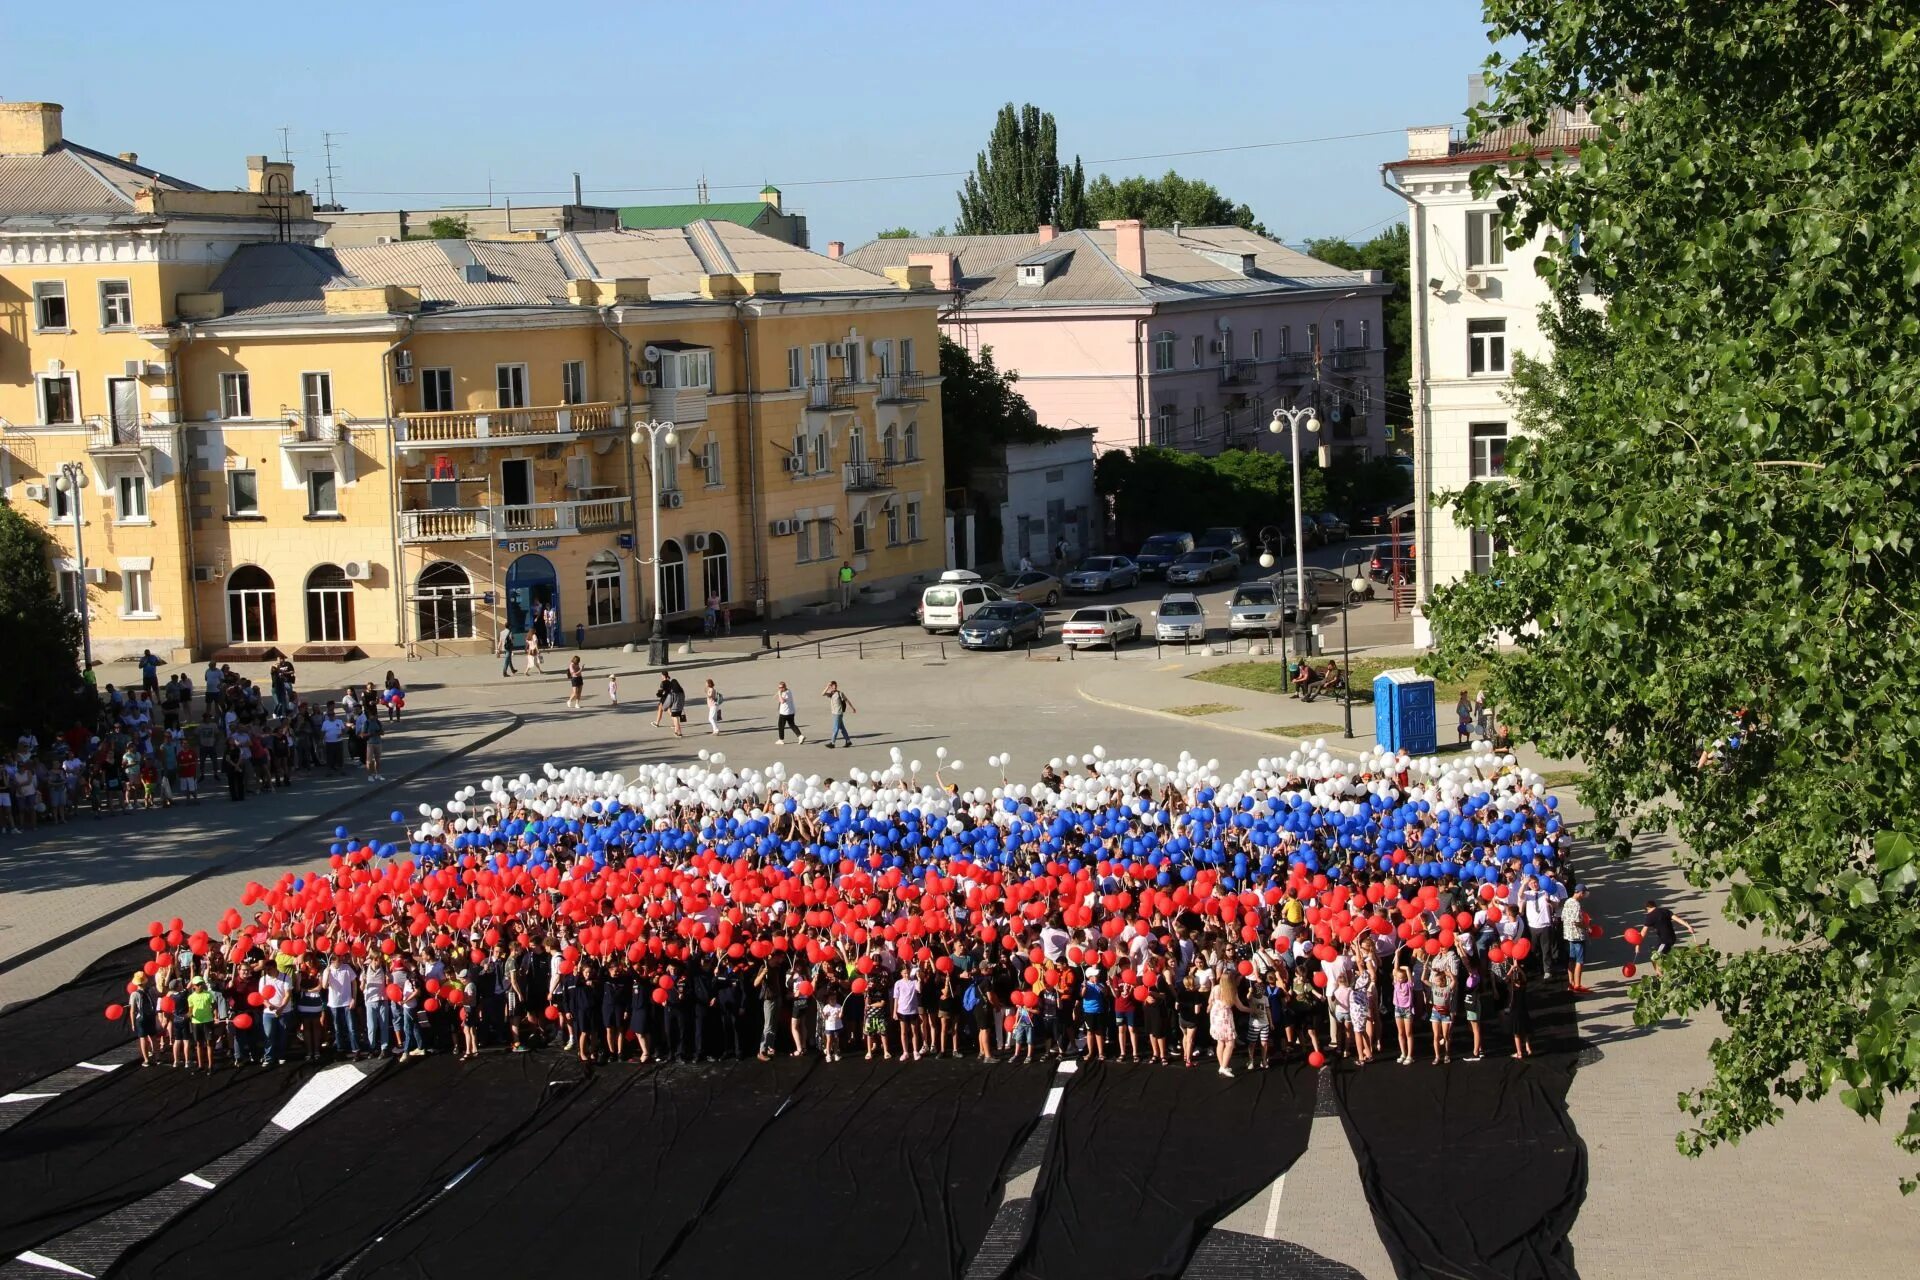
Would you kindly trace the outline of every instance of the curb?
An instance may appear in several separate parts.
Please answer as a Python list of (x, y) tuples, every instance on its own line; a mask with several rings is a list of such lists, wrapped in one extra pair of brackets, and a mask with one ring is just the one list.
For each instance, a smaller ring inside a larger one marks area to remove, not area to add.
[[(1290, 740), (1298, 743), (1299, 738), (1290, 739), (1283, 735), (1226, 723), (1209, 722), (1209, 718), (1181, 716), (1157, 709), (1141, 707), (1092, 694), (1082, 687), (1075, 690), (1082, 700), (1107, 708), (1148, 715), (1188, 725), (1200, 724), (1219, 731), (1232, 732), (1264, 741), (1270, 744), (1282, 744)], [(1356, 749), (1337, 746), (1331, 739), (1328, 747), (1337, 753), (1358, 754)], [(1359, 743), (1362, 739), (1357, 734), (1353, 742)]]

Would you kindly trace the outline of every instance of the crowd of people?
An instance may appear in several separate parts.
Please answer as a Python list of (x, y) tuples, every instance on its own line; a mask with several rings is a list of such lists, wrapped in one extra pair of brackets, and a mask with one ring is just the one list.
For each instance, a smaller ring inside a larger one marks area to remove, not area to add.
[(1531, 1051), (1532, 1000), (1564, 968), (1575, 992), (1593, 925), (1571, 873), (1556, 798), (1509, 756), (1485, 752), (1448, 761), (1376, 753), (1355, 764), (1306, 743), (1297, 753), (1224, 778), (1216, 761), (1112, 759), (1103, 751), (1047, 762), (1035, 784), (1009, 782), (1006, 757), (989, 757), (1000, 783), (963, 789), (943, 747), (931, 776), (895, 749), (884, 768), (837, 777), (736, 769), (709, 751), (695, 764), (644, 765), (636, 778), (553, 768), (465, 788), (382, 841), (337, 830), (325, 868), (248, 888), (210, 931), (153, 923), (150, 960), (108, 1016), (127, 1019), (146, 1060), (200, 1067), (311, 1058), (556, 1047), (585, 1059), (682, 1060), (789, 1053), (912, 1060), (958, 1054), (995, 1062), (1068, 1057), (1261, 1070), (1286, 1057), (1403, 1063)]
[(200, 687), (182, 670), (159, 680), (160, 660), (148, 650), (139, 661), (139, 687), (108, 683), (89, 699), (95, 708), (61, 731), (20, 734), (0, 770), (0, 834), (15, 834), (72, 821), (88, 813), (97, 819), (199, 802), (203, 791), (224, 787), (230, 800), (292, 786), (302, 774), (362, 772), (369, 781), (382, 779), (382, 739), (403, 714), (406, 691), (391, 670), (381, 685), (370, 682), (345, 688), (337, 698), (309, 699), (300, 695), (294, 663), (284, 657), (270, 669), (266, 687), (209, 660)]

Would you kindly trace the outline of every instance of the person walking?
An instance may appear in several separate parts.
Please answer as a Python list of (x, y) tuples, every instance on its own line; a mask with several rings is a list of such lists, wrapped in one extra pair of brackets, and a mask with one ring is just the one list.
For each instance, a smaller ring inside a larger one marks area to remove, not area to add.
[(852, 602), (854, 588), (855, 572), (849, 561), (843, 561), (837, 575), (840, 598), (840, 605), (843, 610), (849, 608)]
[(569, 658), (567, 673), (569, 690), (565, 705), (571, 710), (580, 710), (584, 681), (584, 674), (581, 656), (577, 653)]
[(833, 749), (842, 738), (849, 748), (853, 745), (851, 736), (845, 726), (845, 716), (858, 710), (836, 682), (831, 679), (821, 695), (826, 698), (831, 718), (831, 729), (827, 749)]
[(607, 681), (607, 695), (610, 706), (617, 711), (619, 704), (619, 689), (617, 672), (610, 672)]
[(367, 781), (381, 781), (382, 741), (385, 731), (377, 705), (372, 703), (363, 703), (355, 727), (355, 735), (360, 744)]
[(682, 737), (686, 718), (686, 695), (683, 687), (675, 678), (667, 677), (668, 697), (667, 713), (672, 724), (674, 737)]
[(1691, 938), (1697, 932), (1694, 926), (1654, 900), (1649, 898), (1645, 903), (1644, 932), (1634, 944), (1636, 958), (1643, 943), (1650, 948), (1650, 959), (1655, 977), (1662, 976), (1661, 958), (1676, 946), (1678, 941), (1676, 926), (1685, 928)]
[(542, 662), (542, 644), (538, 631), (530, 627), (526, 636), (526, 660), (523, 674), (530, 677), (537, 671), (544, 673)]
[(723, 696), (712, 679), (708, 677), (705, 681), (704, 697), (707, 709), (707, 717), (711, 735), (718, 736), (721, 732)]
[(652, 726), (659, 728), (670, 710), (672, 689), (674, 682), (668, 670), (663, 669), (660, 674), (660, 680), (656, 690), (656, 715)]
[(786, 733), (790, 729), (795, 733), (798, 743), (804, 744), (806, 738), (797, 726), (795, 698), (785, 681), (777, 682), (776, 703), (777, 720), (776, 729), (777, 741), (784, 746), (786, 739)]
[(499, 631), (497, 648), (503, 660), (501, 674), (504, 678), (514, 675), (513, 663), (514, 641), (510, 625), (503, 624)]
[(1576, 884), (1571, 894), (1562, 905), (1560, 913), (1563, 940), (1566, 946), (1568, 991), (1574, 994), (1586, 994), (1590, 990), (1583, 985), (1584, 946), (1587, 935), (1583, 902), (1586, 891), (1585, 885)]

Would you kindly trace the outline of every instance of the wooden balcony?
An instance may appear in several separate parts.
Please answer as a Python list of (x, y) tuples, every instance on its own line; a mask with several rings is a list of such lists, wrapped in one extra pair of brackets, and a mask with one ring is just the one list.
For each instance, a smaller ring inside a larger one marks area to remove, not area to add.
[(577, 501), (528, 504), (418, 509), (400, 512), (402, 542), (415, 543), (548, 535), (565, 536), (626, 528), (631, 522), (631, 501), (626, 495)]
[(624, 416), (622, 408), (608, 401), (574, 405), (399, 414), (399, 439), (402, 444), (465, 445), (483, 446), (511, 442), (554, 442), (622, 428)]

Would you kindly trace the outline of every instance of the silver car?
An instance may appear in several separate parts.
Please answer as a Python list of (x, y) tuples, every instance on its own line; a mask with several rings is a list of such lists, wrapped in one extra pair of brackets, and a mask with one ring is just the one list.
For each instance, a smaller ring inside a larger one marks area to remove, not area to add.
[(1085, 559), (1062, 579), (1066, 591), (1082, 593), (1104, 592), (1137, 584), (1140, 577), (1139, 567), (1129, 558), (1122, 556), (1104, 556)]
[(1232, 596), (1228, 610), (1228, 628), (1230, 635), (1257, 634), (1272, 635), (1283, 628), (1283, 608), (1275, 583), (1269, 580), (1241, 584)]

